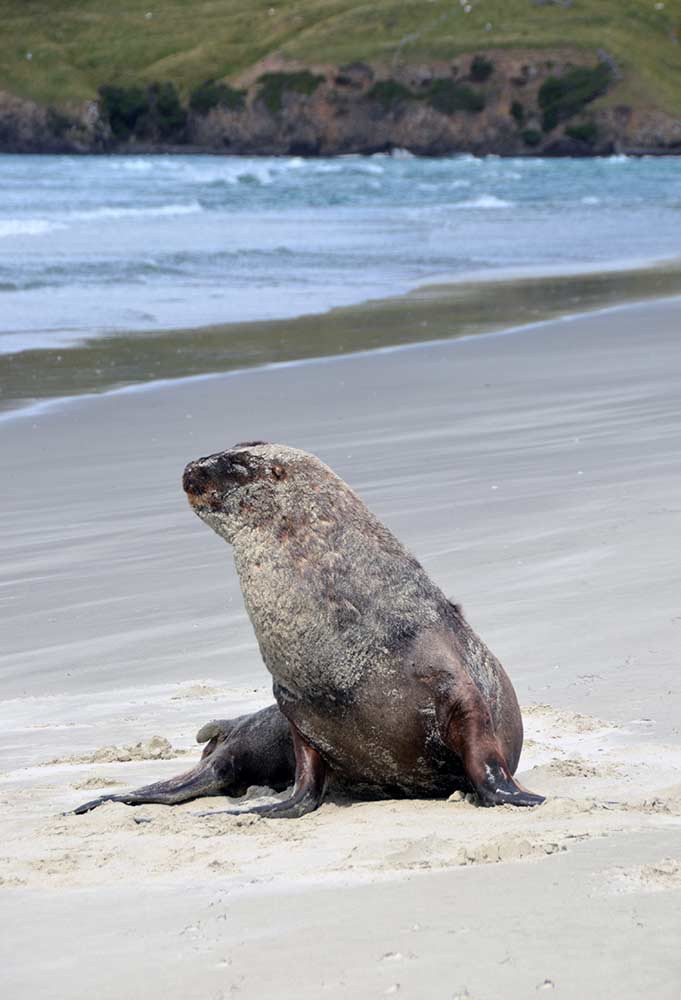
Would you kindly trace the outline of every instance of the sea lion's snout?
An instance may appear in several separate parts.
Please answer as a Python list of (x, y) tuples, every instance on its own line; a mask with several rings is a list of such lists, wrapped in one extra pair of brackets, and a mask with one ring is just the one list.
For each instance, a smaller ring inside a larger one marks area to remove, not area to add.
[(202, 494), (209, 485), (209, 477), (205, 469), (201, 467), (200, 461), (188, 463), (183, 473), (182, 482), (183, 489), (190, 499), (194, 496)]
[(210, 473), (209, 468), (205, 466), (203, 459), (188, 463), (183, 473), (182, 484), (190, 504), (194, 507), (217, 506), (218, 499), (216, 485), (214, 478)]
[(185, 468), (182, 479), (182, 485), (190, 503), (195, 507), (209, 506), (213, 511), (220, 508), (220, 496), (232, 487), (242, 484), (249, 479), (249, 470), (243, 462), (242, 456), (227, 451), (198, 459), (189, 463)]

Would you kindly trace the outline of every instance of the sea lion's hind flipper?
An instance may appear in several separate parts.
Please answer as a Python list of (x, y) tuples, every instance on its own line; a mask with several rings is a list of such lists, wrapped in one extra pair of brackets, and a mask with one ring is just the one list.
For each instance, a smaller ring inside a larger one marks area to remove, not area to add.
[(107, 802), (114, 801), (133, 806), (147, 804), (157, 804), (172, 805), (206, 796), (223, 794), (230, 785), (233, 776), (230, 772), (230, 762), (227, 758), (219, 760), (219, 768), (213, 766), (214, 762), (208, 762), (204, 757), (198, 765), (189, 771), (169, 779), (144, 786), (127, 793), (103, 796), (85, 803), (73, 810), (75, 814), (79, 815), (90, 811)]
[(196, 741), (201, 744), (206, 743), (217, 737), (221, 737), (225, 739), (229, 736), (237, 723), (241, 721), (241, 717), (236, 719), (212, 720), (201, 727), (196, 735)]
[(493, 759), (484, 763), (485, 779), (474, 786), (482, 804), (487, 806), (508, 804), (518, 806), (530, 807), (539, 805), (545, 801), (545, 797), (530, 792), (513, 779), (503, 761)]
[(268, 818), (298, 818), (317, 809), (322, 801), (326, 785), (327, 770), (324, 762), (320, 755), (300, 734), (291, 723), (290, 727), (294, 747), (296, 767), (293, 793), (288, 799), (269, 805), (256, 806), (250, 809), (231, 810), (220, 810), (197, 814), (203, 816), (223, 814), (241, 815), (253, 813), (262, 815)]
[(446, 698), (438, 707), (438, 715), (441, 721), (441, 734), (443, 741), (461, 757), (467, 778), (483, 805), (489, 806), (507, 804), (518, 806), (536, 806), (544, 802), (544, 797), (529, 792), (515, 781), (495, 733), (489, 708), (476, 686), (471, 682), (459, 687), (450, 700)]
[[(109, 801), (120, 801), (119, 797), (115, 795), (106, 795), (82, 804), (73, 810), (71, 814), (78, 815), (84, 814)], [(68, 816), (68, 813), (63, 814)]]

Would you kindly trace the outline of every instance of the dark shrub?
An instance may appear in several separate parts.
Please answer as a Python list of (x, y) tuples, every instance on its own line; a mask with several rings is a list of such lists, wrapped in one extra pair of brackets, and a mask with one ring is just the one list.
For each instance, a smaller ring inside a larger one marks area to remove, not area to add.
[(149, 88), (149, 94), (152, 111), (152, 116), (159, 132), (162, 137), (167, 138), (177, 136), (185, 127), (187, 115), (180, 102), (179, 95), (173, 82), (153, 83)]
[(50, 132), (56, 137), (60, 138), (74, 125), (74, 121), (69, 117), (51, 106), (47, 110), (47, 126)]
[(523, 104), (517, 100), (512, 102), (510, 110), (512, 116), (518, 125), (522, 125), (525, 119), (525, 112)]
[(569, 127), (565, 130), (567, 136), (576, 140), (591, 144), (595, 143), (598, 137), (599, 132), (598, 127), (595, 122), (591, 121)]
[(416, 96), (406, 87), (400, 83), (394, 80), (382, 80), (376, 82), (368, 92), (367, 97), (380, 103), (386, 108), (392, 107), (404, 101), (415, 99)]
[(484, 82), (491, 76), (494, 70), (494, 66), (493, 62), (481, 55), (476, 55), (472, 61), (470, 69), (470, 78), (476, 82)]
[(283, 102), (283, 95), (287, 91), (308, 95), (312, 94), (323, 81), (325, 77), (313, 74), (306, 70), (295, 72), (266, 73), (257, 80), (260, 85), (259, 96), (271, 112), (275, 113), (281, 110)]
[(120, 87), (113, 85), (103, 85), (99, 89), (101, 108), (108, 121), (109, 125), (114, 136), (119, 139), (128, 139), (139, 120), (149, 109), (148, 96), (140, 86)]
[(542, 133), (535, 129), (526, 129), (521, 134), (525, 144), (530, 147), (536, 147), (542, 142)]
[(232, 110), (238, 110), (244, 107), (245, 99), (245, 93), (226, 84), (212, 80), (203, 83), (193, 90), (190, 97), (190, 108), (198, 114), (205, 115), (215, 107), (222, 107)]
[(443, 114), (450, 114), (462, 110), (473, 112), (481, 112), (485, 106), (485, 97), (466, 85), (457, 83), (450, 79), (438, 79), (431, 84), (427, 98), (433, 108)]
[(605, 92), (611, 80), (612, 70), (607, 63), (600, 63), (594, 67), (577, 67), (560, 76), (549, 76), (544, 82), (538, 92), (538, 103), (543, 112), (542, 127), (545, 132), (551, 131), (559, 123), (575, 115), (588, 103)]

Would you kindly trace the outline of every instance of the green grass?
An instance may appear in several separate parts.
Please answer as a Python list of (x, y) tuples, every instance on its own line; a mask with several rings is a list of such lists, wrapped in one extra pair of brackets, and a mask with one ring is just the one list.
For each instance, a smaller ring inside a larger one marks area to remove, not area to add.
[(326, 64), (340, 65), (359, 59), (383, 64), (389, 70), (397, 64), (430, 60), (449, 60), (463, 53), (484, 53), (496, 49), (577, 49), (587, 51), (595, 64), (599, 48), (615, 58), (624, 76), (619, 88), (634, 104), (659, 107), (673, 114), (681, 114), (681, 0), (666, 0), (663, 10), (656, 10), (654, 0), (574, 0), (572, 6), (535, 5), (529, 0), (473, 0), (473, 10), (468, 15), (455, 0), (435, 0), (427, 3), (404, 0), (215, 0), (119, 0), (114, 4), (95, 0), (0, 0), (0, 88), (55, 106), (95, 97), (101, 84), (144, 85), (157, 81), (173, 81), (184, 98), (205, 80), (239, 82), (240, 75), (272, 53), (312, 68)]

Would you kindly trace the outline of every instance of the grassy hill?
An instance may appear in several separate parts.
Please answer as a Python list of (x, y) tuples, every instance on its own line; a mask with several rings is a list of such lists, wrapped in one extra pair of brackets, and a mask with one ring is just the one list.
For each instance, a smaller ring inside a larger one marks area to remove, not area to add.
[(314, 66), (363, 60), (388, 67), (449, 59), (459, 54), (495, 49), (580, 49), (595, 55), (601, 50), (614, 59), (622, 75), (617, 88), (605, 100), (625, 101), (633, 106), (656, 108), (681, 118), (681, 0), (481, 0), (288, 0), (118, 0), (106, 3), (101, 0), (0, 0), (0, 89), (45, 104), (62, 106), (96, 97), (99, 85), (173, 81), (184, 96), (206, 79), (237, 81), (269, 56)]

